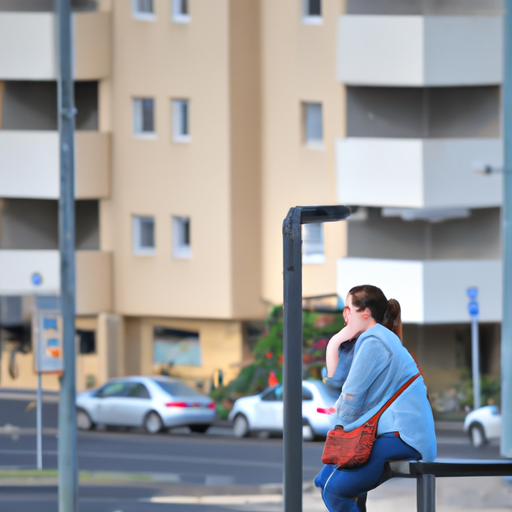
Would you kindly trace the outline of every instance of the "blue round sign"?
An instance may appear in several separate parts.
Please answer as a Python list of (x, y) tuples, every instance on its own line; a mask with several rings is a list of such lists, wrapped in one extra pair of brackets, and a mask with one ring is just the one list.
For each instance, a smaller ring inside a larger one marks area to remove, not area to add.
[(43, 279), (41, 274), (37, 272), (34, 272), (31, 277), (32, 284), (36, 286), (38, 286), (42, 284)]
[(476, 299), (478, 294), (478, 288), (474, 287), (471, 287), (467, 289), (467, 294), (468, 298), (472, 299)]
[(477, 301), (473, 300), (468, 303), (468, 311), (471, 316), (475, 316), (479, 314), (479, 305)]

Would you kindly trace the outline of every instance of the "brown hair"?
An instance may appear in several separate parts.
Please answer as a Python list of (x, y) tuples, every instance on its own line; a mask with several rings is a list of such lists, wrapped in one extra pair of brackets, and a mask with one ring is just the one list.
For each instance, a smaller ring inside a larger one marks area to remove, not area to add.
[(352, 299), (352, 304), (356, 307), (358, 311), (362, 311), (367, 308), (370, 310), (372, 317), (376, 322), (385, 326), (393, 332), (402, 340), (402, 332), (401, 309), (399, 303), (394, 299), (388, 300), (380, 288), (372, 285), (360, 285), (352, 288), (349, 292)]

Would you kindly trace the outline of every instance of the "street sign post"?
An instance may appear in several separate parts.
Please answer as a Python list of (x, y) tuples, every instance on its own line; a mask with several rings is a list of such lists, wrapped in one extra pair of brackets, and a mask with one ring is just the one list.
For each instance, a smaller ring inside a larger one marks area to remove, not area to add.
[(478, 289), (475, 287), (471, 287), (467, 289), (467, 295), (469, 299), (468, 306), (468, 312), (471, 318), (471, 335), (472, 357), (472, 369), (473, 391), (473, 399), (474, 409), (480, 408), (481, 404), (480, 375), (479, 366), (479, 339), (478, 326), (479, 304), (477, 300), (478, 296)]
[(303, 336), (302, 313), (302, 252), (301, 224), (306, 224), (338, 221), (348, 218), (351, 212), (349, 206), (335, 205), (325, 206), (298, 206), (290, 209), (283, 223), (283, 272), (284, 290), (283, 309), (284, 313), (283, 352), (283, 392), (284, 402), (283, 419), (284, 423), (283, 434), (283, 453), (284, 457), (283, 490), (284, 512), (302, 512), (302, 488), (303, 484), (302, 473), (302, 379), (303, 367), (302, 352)]
[(34, 315), (33, 325), (35, 326), (34, 333), (34, 352), (35, 356), (34, 363), (38, 381), (36, 405), (36, 437), (37, 469), (43, 469), (42, 456), (42, 374), (47, 373), (62, 374), (63, 370), (62, 343), (62, 316), (60, 312), (59, 300), (58, 297), (52, 297), (36, 296), (36, 311)]

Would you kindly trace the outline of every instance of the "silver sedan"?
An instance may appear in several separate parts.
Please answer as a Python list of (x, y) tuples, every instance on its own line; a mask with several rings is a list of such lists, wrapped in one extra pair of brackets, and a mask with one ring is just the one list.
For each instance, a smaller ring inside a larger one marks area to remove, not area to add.
[(216, 409), (213, 400), (198, 392), (178, 379), (160, 376), (150, 377), (135, 376), (110, 380), (98, 389), (88, 391), (78, 394), (76, 399), (77, 413), (77, 427), (82, 430), (91, 430), (98, 424), (111, 426), (142, 427), (148, 432), (154, 434), (165, 429), (182, 426), (188, 426), (192, 432), (205, 433), (216, 417)]
[[(258, 395), (243, 397), (236, 400), (228, 417), (233, 423), (233, 432), (236, 437), (245, 437), (257, 432), (274, 432), (283, 433), (283, 387), (282, 384), (268, 388)], [(325, 437), (328, 431), (334, 427), (336, 416), (332, 414), (334, 404), (338, 397), (324, 384), (320, 381), (302, 381), (302, 399), (303, 437), (306, 441)]]

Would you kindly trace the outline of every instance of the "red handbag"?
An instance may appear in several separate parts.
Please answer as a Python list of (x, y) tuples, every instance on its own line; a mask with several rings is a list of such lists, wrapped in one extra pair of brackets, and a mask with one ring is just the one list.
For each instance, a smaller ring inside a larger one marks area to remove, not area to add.
[(420, 374), (418, 373), (406, 382), (386, 403), (375, 415), (362, 425), (353, 430), (346, 432), (342, 425), (337, 425), (335, 428), (328, 432), (322, 456), (322, 462), (329, 465), (334, 464), (339, 468), (350, 469), (358, 468), (366, 463), (370, 456), (376, 436), (378, 421), (381, 415), (392, 403)]

